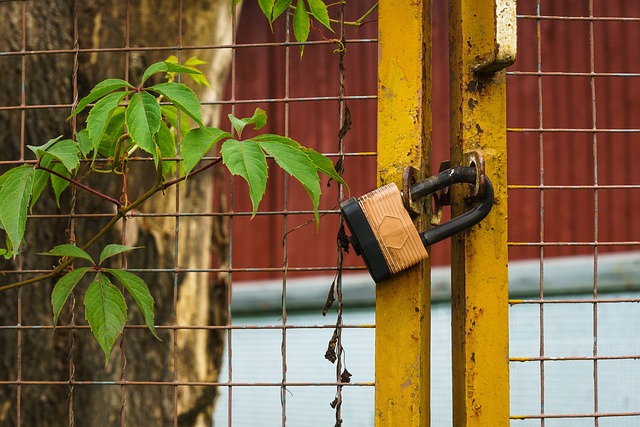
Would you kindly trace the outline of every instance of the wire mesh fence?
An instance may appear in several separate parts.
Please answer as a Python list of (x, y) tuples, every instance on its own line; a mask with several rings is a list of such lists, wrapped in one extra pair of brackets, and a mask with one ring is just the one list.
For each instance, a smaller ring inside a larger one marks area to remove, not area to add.
[[(47, 413), (51, 425), (142, 425), (148, 421), (171, 425), (227, 425), (322, 425), (341, 422), (343, 401), (373, 393), (373, 376), (347, 364), (343, 339), (371, 340), (373, 327), (369, 318), (343, 316), (341, 276), (343, 270), (362, 270), (356, 259), (345, 262), (336, 239), (340, 226), (337, 204), (347, 191), (337, 183), (324, 180), (318, 228), (304, 188), (276, 168), (270, 158), (270, 179), (264, 202), (254, 219), (245, 183), (217, 173), (176, 188), (168, 204), (134, 211), (113, 238), (122, 244), (145, 246), (145, 256), (122, 259), (123, 266), (146, 279), (156, 300), (157, 326), (162, 343), (148, 340), (140, 317), (127, 327), (107, 367), (100, 366), (101, 351), (92, 341), (76, 295), (52, 335), (47, 283), (35, 294), (26, 287), (5, 292), (0, 330), (4, 356), (0, 378), (3, 400), (0, 425), (43, 425), (34, 410)], [(203, 113), (209, 124), (231, 131), (231, 125), (218, 119), (231, 112), (238, 117), (250, 116), (258, 106), (270, 117), (264, 131), (288, 136), (327, 155), (344, 173), (353, 193), (363, 193), (375, 185), (375, 72), (362, 78), (356, 66), (361, 57), (376, 57), (374, 2), (333, 5), (330, 10), (335, 33), (313, 27), (301, 59), (301, 46), (294, 38), (290, 14), (285, 13), (271, 28), (255, 1), (232, 7), (229, 2), (83, 2), (67, 0), (55, 2), (1, 1), (0, 15), (7, 18), (2, 29), (0, 63), (10, 72), (2, 91), (0, 115), (8, 134), (0, 163), (4, 168), (31, 160), (26, 145), (39, 145), (58, 133), (71, 137), (80, 126), (78, 119), (64, 123), (70, 111), (99, 79), (110, 77), (135, 81), (147, 65), (173, 55), (183, 62), (193, 55), (209, 63), (204, 67), (213, 87), (200, 90)], [(112, 206), (89, 204), (76, 187), (69, 198), (62, 198), (59, 211), (52, 203), (29, 214), (28, 221), (46, 232), (25, 237), (29, 251), (44, 252), (47, 245), (79, 242), (113, 216)], [(267, 278), (280, 284), (279, 306), (256, 321), (234, 316), (233, 290)], [(288, 312), (287, 287), (292, 277), (311, 275), (326, 281), (326, 291), (336, 302), (331, 306), (321, 302), (310, 317)], [(8, 283), (51, 271), (51, 266), (22, 255), (3, 264), (2, 272)], [(308, 334), (325, 337), (324, 348), (308, 348)], [(131, 170), (151, 160), (141, 156), (128, 159)], [(136, 181), (115, 190), (133, 198)], [(320, 407), (312, 422), (307, 418), (309, 405)], [(219, 154), (214, 151), (204, 160), (214, 160)]]
[[(617, 262), (618, 273), (637, 265), (633, 251), (638, 251), (638, 231), (632, 214), (638, 205), (637, 191), (640, 177), (632, 164), (639, 132), (637, 79), (640, 63), (634, 53), (640, 30), (640, 8), (633, 3), (590, 0), (562, 2), (532, 1), (518, 3), (519, 59), (508, 73), (509, 105), (520, 105), (508, 110), (509, 141), (510, 258), (538, 258), (537, 286), (536, 296), (511, 301), (511, 372), (512, 418), (519, 425), (564, 426), (603, 425), (636, 425), (640, 412), (634, 377), (638, 369), (638, 351), (633, 344), (638, 315), (638, 291), (619, 295), (607, 294), (611, 280), (618, 284), (615, 290), (624, 290), (623, 280), (617, 280), (609, 268), (611, 262)], [(565, 283), (580, 283), (583, 294), (567, 289), (559, 296), (552, 282), (557, 278), (559, 265), (564, 265), (574, 276), (564, 278)], [(626, 284), (632, 290), (636, 280), (629, 278)], [(575, 260), (581, 260), (579, 269), (570, 268)], [(623, 257), (616, 255), (622, 251), (631, 253)], [(552, 259), (572, 255), (581, 257)]]
[[(336, 206), (346, 190), (324, 180), (318, 230), (304, 190), (269, 162), (271, 178), (264, 203), (254, 218), (244, 182), (210, 175), (195, 190), (179, 187), (164, 208), (135, 211), (112, 239), (152, 249), (146, 256), (123, 259), (129, 270), (146, 278), (159, 300), (157, 328), (163, 344), (148, 339), (141, 317), (128, 327), (107, 368), (103, 367), (99, 346), (93, 342), (77, 295), (53, 334), (49, 303), (50, 285), (3, 292), (1, 322), (0, 425), (42, 425), (33, 407), (47, 415), (48, 425), (138, 425), (156, 416), (172, 425), (212, 421), (217, 425), (280, 425), (373, 424), (373, 309), (369, 300), (367, 309), (353, 308), (342, 297), (342, 272), (359, 273), (363, 268), (355, 256), (344, 257), (336, 239), (341, 224)], [(508, 70), (508, 122), (511, 288), (510, 326), (511, 418), (517, 425), (635, 425), (640, 414), (636, 383), (639, 362), (637, 270), (640, 229), (632, 214), (639, 206), (640, 176), (635, 165), (640, 127), (640, 62), (634, 48), (640, 36), (640, 6), (632, 2), (595, 0), (567, 1), (518, 1), (518, 62)], [(224, 2), (228, 38), (219, 38), (200, 25), (210, 9), (184, 1), (54, 2), (0, 1), (0, 65), (7, 72), (0, 97), (1, 168), (32, 161), (26, 145), (39, 145), (60, 134), (73, 135), (79, 122), (64, 122), (70, 110), (100, 77), (137, 78), (149, 63), (174, 55), (183, 61), (193, 55), (206, 60), (223, 84), (203, 93), (203, 112), (213, 126), (228, 113), (249, 117), (257, 106), (268, 113), (267, 131), (286, 135), (329, 156), (344, 173), (352, 195), (364, 194), (375, 186), (376, 40), (375, 12), (360, 27), (352, 24), (372, 8), (374, 1), (339, 5), (334, 35), (313, 27), (302, 58), (291, 28), (291, 16), (284, 16), (270, 28), (256, 4), (248, 1), (234, 9)], [(45, 252), (54, 244), (75, 241), (113, 216), (112, 206), (91, 203), (75, 188), (58, 209), (53, 202), (28, 214), (30, 222), (43, 233), (26, 236), (29, 252)], [(434, 137), (434, 160), (448, 159), (446, 30), (446, 2), (434, 2), (434, 82)], [(450, 419), (449, 374), (448, 307), (436, 306), (433, 313), (432, 392), (433, 423)], [(3, 283), (50, 272), (51, 265), (24, 254), (2, 264)], [(336, 300), (324, 316), (326, 298), (305, 298), (323, 285)], [(448, 265), (448, 246), (442, 244), (431, 253), (435, 265)], [(243, 307), (241, 295), (262, 295), (276, 295)], [(130, 158), (132, 167), (150, 162), (148, 158)], [(189, 284), (199, 291), (184, 299)], [(142, 6), (156, 14), (144, 16)], [(232, 129), (223, 119), (218, 126)]]

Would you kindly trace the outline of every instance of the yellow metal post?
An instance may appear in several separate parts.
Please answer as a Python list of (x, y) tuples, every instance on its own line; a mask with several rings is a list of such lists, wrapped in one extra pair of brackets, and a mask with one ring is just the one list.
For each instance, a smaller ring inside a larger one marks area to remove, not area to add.
[[(402, 171), (407, 166), (412, 166), (424, 173), (430, 169), (429, 161), (431, 141), (431, 49), (430, 0), (407, 2), (403, 0), (381, 0), (379, 7), (379, 42), (378, 159), (378, 183), (382, 185), (394, 182), (401, 187)], [(428, 426), (430, 415), (429, 391), (430, 301), (429, 265), (428, 261), (400, 273), (376, 287), (376, 426)], [(425, 227), (426, 214), (417, 219), (419, 229)]]
[[(451, 158), (453, 166), (464, 165), (464, 151), (479, 150), (483, 153), (486, 165), (486, 174), (492, 182), (495, 190), (495, 204), (489, 216), (471, 229), (454, 237), (452, 243), (452, 343), (453, 365), (453, 427), (484, 426), (509, 426), (508, 321), (506, 135), (506, 108), (505, 73), (502, 69), (515, 60), (515, 2), (495, 0), (450, 0), (449, 20), (451, 87)], [(468, 208), (464, 199), (468, 189), (453, 187), (452, 191), (453, 215), (458, 215)]]

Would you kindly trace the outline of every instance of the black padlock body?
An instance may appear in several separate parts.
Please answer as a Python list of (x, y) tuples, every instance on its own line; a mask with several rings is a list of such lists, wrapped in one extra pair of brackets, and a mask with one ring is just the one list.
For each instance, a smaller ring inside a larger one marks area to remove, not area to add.
[(382, 250), (357, 199), (351, 198), (339, 204), (346, 223), (351, 233), (350, 240), (355, 252), (362, 257), (368, 270), (375, 282), (381, 281), (391, 277), (391, 272), (384, 257)]

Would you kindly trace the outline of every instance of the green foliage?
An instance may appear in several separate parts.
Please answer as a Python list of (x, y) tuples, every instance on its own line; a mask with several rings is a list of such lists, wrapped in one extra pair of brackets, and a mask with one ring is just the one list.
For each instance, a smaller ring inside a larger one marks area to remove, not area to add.
[(311, 15), (328, 29), (333, 32), (331, 27), (329, 15), (327, 7), (325, 3), (321, 0), (308, 0), (309, 7)]
[(93, 259), (91, 257), (87, 252), (80, 248), (74, 245), (70, 244), (64, 244), (56, 246), (49, 251), (40, 255), (54, 256), (59, 257), (66, 257), (82, 259), (89, 261), (91, 263), (93, 263)]
[(101, 264), (107, 259), (119, 254), (136, 249), (138, 249), (141, 247), (131, 247), (123, 245), (117, 244), (110, 244), (105, 246), (102, 251), (100, 255), (99, 262)]
[(261, 148), (274, 158), (277, 164), (301, 183), (304, 187), (311, 198), (316, 219), (319, 220), (318, 212), (318, 208), (321, 190), (320, 189), (319, 178), (316, 166), (307, 155), (299, 144), (291, 139), (275, 135), (263, 135), (255, 138)]
[(196, 128), (189, 131), (181, 142), (181, 155), (183, 159), (183, 173), (185, 176), (190, 174), (195, 167), (206, 154), (219, 142), (224, 139), (233, 135), (216, 128), (204, 127), (206, 128)]
[(186, 66), (178, 65), (177, 62), (169, 61), (165, 61), (152, 64), (144, 73), (142, 77), (141, 86), (152, 76), (159, 73), (173, 73), (174, 77), (177, 74), (182, 73), (196, 75), (203, 75), (203, 73), (196, 68), (192, 66)]
[(154, 323), (154, 307), (155, 303), (152, 297), (148, 287), (144, 281), (139, 277), (125, 270), (111, 269), (105, 269), (105, 271), (114, 276), (119, 282), (123, 284), (126, 289), (130, 293), (141, 310), (145, 320), (145, 324), (155, 337), (159, 339), (155, 330)]
[(141, 278), (125, 270), (106, 268), (102, 267), (103, 262), (112, 257), (138, 248), (115, 244), (106, 245), (101, 252), (98, 263), (95, 263), (88, 253), (79, 247), (69, 244), (63, 244), (55, 247), (43, 255), (71, 258), (90, 262), (91, 266), (73, 269), (58, 280), (53, 289), (51, 299), (54, 327), (57, 325), (60, 313), (71, 293), (83, 277), (90, 272), (96, 273), (86, 292), (84, 303), (85, 307), (85, 316), (96, 339), (105, 353), (105, 362), (107, 362), (113, 346), (117, 338), (121, 334), (127, 319), (127, 307), (124, 297), (119, 289), (113, 285), (105, 273), (117, 279), (130, 294), (140, 309), (144, 317), (146, 325), (153, 335), (158, 338), (154, 324), (154, 301), (147, 285)]
[(93, 334), (105, 353), (105, 366), (108, 362), (111, 351), (116, 340), (122, 333), (127, 320), (127, 309), (124, 297), (118, 288), (112, 284), (106, 275), (98, 273), (87, 289), (84, 302), (85, 308), (85, 317)]
[(173, 83), (163, 83), (152, 86), (147, 90), (155, 92), (161, 95), (176, 106), (179, 110), (183, 112), (196, 122), (199, 126), (203, 126), (201, 109), (199, 100), (194, 92), (184, 84), (172, 82)]
[(52, 189), (53, 189), (58, 207), (60, 207), (60, 197), (63, 191), (64, 191), (69, 187), (70, 183), (71, 176), (64, 167), (60, 164), (55, 164), (55, 163), (51, 166), (51, 170), (66, 178), (66, 180), (56, 175), (52, 174), (50, 176), (50, 180)]
[(231, 123), (238, 135), (238, 137), (241, 137), (243, 131), (246, 126), (252, 124), (254, 125), (254, 130), (260, 129), (265, 125), (267, 120), (267, 116), (264, 110), (257, 108), (254, 113), (252, 117), (248, 118), (238, 119), (234, 115), (230, 114), (228, 116)]
[[(310, 19), (306, 9), (304, 0), (297, 0), (297, 4), (293, 19), (293, 23), (294, 35), (297, 41), (304, 43), (307, 41), (310, 29)], [(302, 58), (304, 50), (304, 45), (301, 45), (300, 50), (300, 54)]]
[(54, 327), (57, 326), (59, 315), (70, 294), (78, 283), (90, 269), (89, 267), (82, 267), (73, 270), (64, 276), (57, 282), (52, 291), (51, 298), (51, 302), (53, 314), (53, 323)]
[(69, 117), (70, 119), (82, 111), (91, 103), (102, 98), (106, 95), (117, 90), (119, 90), (127, 88), (134, 89), (134, 87), (124, 80), (118, 79), (107, 79), (97, 84), (90, 92), (87, 96), (82, 99)]
[[(196, 73), (190, 74), (194, 82), (200, 86), (204, 85), (205, 86), (211, 88), (211, 86), (207, 79), (205, 75), (200, 72), (197, 67), (207, 63), (194, 56), (186, 60), (182, 65), (185, 68), (190, 69)], [(174, 72), (167, 72), (167, 80), (171, 82), (175, 81), (180, 73)], [(179, 62), (178, 57), (171, 55), (164, 61), (169, 63), (178, 64)]]
[(88, 133), (90, 150), (94, 152), (94, 158), (98, 153), (98, 149), (105, 136), (107, 129), (112, 118), (118, 110), (120, 102), (129, 94), (126, 92), (116, 92), (109, 94), (97, 101), (89, 113), (87, 120), (87, 125), (86, 129)]
[(154, 137), (160, 128), (161, 112), (160, 107), (155, 97), (146, 92), (138, 92), (132, 96), (125, 114), (125, 120), (132, 142), (148, 153), (153, 155), (156, 153)]
[[(293, 28), (296, 41), (303, 43), (307, 41), (310, 32), (311, 24), (311, 17), (312, 17), (333, 33), (331, 22), (327, 6), (323, 0), (296, 0), (295, 7), (292, 0), (257, 0), (260, 7), (272, 28), (273, 23), (286, 9), (293, 9)], [(301, 58), (304, 51), (304, 45), (301, 45), (300, 50)]]
[[(111, 222), (83, 247), (67, 244), (58, 245), (42, 255), (57, 257), (59, 261), (51, 273), (26, 283), (52, 278), (57, 280), (51, 295), (53, 325), (57, 325), (61, 311), (76, 287), (86, 278), (88, 283), (84, 301), (86, 319), (108, 362), (110, 353), (128, 318), (126, 300), (116, 282), (128, 292), (140, 309), (149, 330), (157, 338), (154, 323), (154, 300), (147, 284), (139, 277), (125, 270), (108, 268), (103, 265), (109, 259), (137, 248), (116, 244), (105, 245), (97, 262), (85, 251), (103, 236), (114, 224), (147, 198), (217, 163), (220, 159), (209, 160), (204, 157), (219, 144), (223, 163), (231, 173), (247, 181), (255, 215), (266, 190), (268, 175), (268, 157), (303, 185), (310, 197), (317, 221), (321, 189), (319, 172), (345, 184), (329, 159), (289, 138), (270, 134), (259, 134), (244, 140), (240, 139), (248, 126), (255, 132), (263, 128), (267, 122), (267, 114), (258, 108), (251, 117), (241, 118), (229, 115), (230, 124), (237, 135), (204, 125), (200, 102), (192, 89), (179, 82), (181, 73), (192, 77), (197, 84), (208, 85), (206, 77), (196, 68), (204, 62), (192, 57), (183, 65), (173, 57), (166, 61), (153, 64), (145, 71), (138, 88), (121, 79), (108, 79), (96, 85), (71, 113), (70, 118), (88, 109), (85, 128), (76, 132), (74, 140), (57, 137), (40, 146), (29, 146), (37, 161), (12, 168), (0, 176), (0, 228), (6, 236), (6, 248), (0, 248), (0, 255), (10, 257), (18, 255), (27, 225), (27, 214), (50, 184), (59, 206), (61, 194), (71, 185), (115, 204), (117, 212)], [(157, 177), (155, 184), (140, 199), (130, 202), (124, 197), (111, 197), (88, 187), (81, 182), (91, 172), (114, 173), (113, 180), (128, 173), (127, 158), (139, 149), (154, 159)], [(290, 5), (291, 1), (274, 1), (270, 16), (276, 17)], [(322, 15), (320, 0), (308, 0), (313, 16)], [(144, 86), (152, 77), (161, 73), (166, 73), (167, 82)], [(299, 0), (296, 15), (305, 10), (303, 0)], [(72, 268), (72, 263), (86, 263), (90, 265)], [(180, 162), (180, 169), (176, 168), (176, 157)]]
[(224, 161), (229, 170), (232, 174), (240, 176), (246, 180), (249, 186), (250, 197), (252, 202), (253, 208), (252, 216), (255, 216), (260, 202), (266, 190), (267, 177), (268, 177), (266, 157), (262, 149), (258, 143), (252, 140), (242, 141), (238, 141), (234, 139), (229, 139), (223, 145), (221, 151)]
[[(80, 162), (78, 154), (79, 146), (77, 142), (66, 139), (61, 141), (60, 137), (50, 141), (51, 145), (43, 149), (44, 146), (40, 147), (28, 146), (29, 149), (34, 152), (39, 160), (41, 160), (42, 165), (42, 159), (50, 156), (59, 161), (69, 173), (70, 173), (78, 167)], [(46, 146), (50, 143), (44, 145)]]
[[(279, 166), (302, 184), (311, 199), (316, 220), (319, 221), (318, 208), (321, 193), (319, 172), (324, 173), (342, 184), (347, 185), (336, 171), (329, 159), (314, 150), (302, 146), (292, 139), (273, 134), (263, 134), (243, 141), (228, 139), (222, 145), (221, 152), (224, 163), (232, 174), (240, 176), (247, 182), (253, 207), (253, 216), (255, 216), (260, 202), (266, 190), (266, 184), (268, 176), (268, 169), (265, 153), (273, 158)], [(236, 131), (240, 135), (247, 124), (255, 124), (255, 129), (261, 128), (266, 122), (266, 114), (258, 108), (251, 118), (238, 119), (231, 115), (229, 117)]]
[(23, 165), (12, 169), (2, 175), (2, 184), (0, 188), (0, 223), (7, 236), (8, 246), (6, 250), (8, 255), (16, 255), (25, 233), (26, 223), (27, 211), (32, 193), (32, 186), (34, 175), (34, 168), (27, 165)]

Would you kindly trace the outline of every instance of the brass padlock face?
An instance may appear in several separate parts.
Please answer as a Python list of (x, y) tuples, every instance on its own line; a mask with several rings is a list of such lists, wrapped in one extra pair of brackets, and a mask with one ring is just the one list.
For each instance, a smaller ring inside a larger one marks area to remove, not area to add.
[[(352, 241), (362, 256), (374, 280), (379, 281), (407, 268), (428, 257), (428, 254), (414, 225), (408, 213), (404, 207), (400, 191), (396, 185), (392, 183), (366, 194), (358, 199), (351, 199), (340, 205), (352, 235)], [(385, 265), (378, 265), (381, 261)]]

